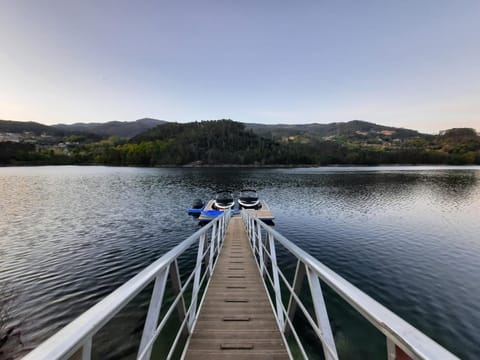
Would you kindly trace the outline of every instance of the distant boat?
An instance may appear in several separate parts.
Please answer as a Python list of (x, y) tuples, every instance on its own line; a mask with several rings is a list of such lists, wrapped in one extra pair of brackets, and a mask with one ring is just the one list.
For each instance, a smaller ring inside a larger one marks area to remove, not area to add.
[(256, 190), (252, 189), (244, 189), (240, 191), (239, 196), (238, 202), (240, 207), (242, 208), (253, 209), (257, 209), (261, 206), (259, 198), (257, 193)]

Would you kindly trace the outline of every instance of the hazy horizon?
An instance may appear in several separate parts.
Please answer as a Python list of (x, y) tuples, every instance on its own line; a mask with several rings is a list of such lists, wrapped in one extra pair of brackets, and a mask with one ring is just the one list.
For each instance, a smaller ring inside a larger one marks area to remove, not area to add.
[(279, 1), (191, 1), (177, 2), (116, 0), (71, 2), (25, 0), (0, 3), (0, 119), (38, 122), (49, 125), (61, 123), (127, 121), (148, 117), (178, 122), (228, 118), (247, 123), (292, 124), (344, 122), (359, 119), (387, 126), (409, 128), (430, 134), (456, 127), (468, 127), (480, 130), (480, 20), (480, 2), (473, 0), (441, 0), (386, 2), (377, 0), (329, 2), (303, 0), (294, 3)]

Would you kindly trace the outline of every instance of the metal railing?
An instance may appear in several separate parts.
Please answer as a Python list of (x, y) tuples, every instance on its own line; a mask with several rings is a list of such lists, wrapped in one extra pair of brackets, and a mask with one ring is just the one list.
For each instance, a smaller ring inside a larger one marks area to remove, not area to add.
[[(458, 358), (411, 325), (370, 297), (294, 244), (272, 228), (243, 210), (242, 217), (245, 224), (252, 249), (266, 288), (270, 294), (272, 305), (279, 327), (283, 332), (284, 336), (292, 335), (299, 352), (304, 359), (308, 359), (307, 351), (293, 323), (293, 319), (296, 311), (300, 310), (323, 347), (323, 353), (326, 360), (339, 359), (321, 286), (320, 280), (348, 303), (386, 337), (387, 355), (387, 360), (408, 359), (449, 360)], [(292, 284), (277, 265), (276, 248), (279, 244), (296, 258), (297, 264)], [(301, 299), (302, 284), (306, 277), (311, 297), (310, 299)], [(313, 308), (314, 318), (308, 310), (307, 300)], [(282, 296), (286, 300), (285, 293), (289, 299), (285, 306)]]
[[(149, 285), (154, 282), (148, 310), (136, 359), (150, 359), (153, 345), (176, 308), (180, 317), (181, 325), (168, 352), (167, 359), (172, 357), (182, 336), (188, 337), (192, 330), (198, 316), (201, 293), (200, 291), (209, 280), (212, 273), (222, 245), (230, 216), (230, 210), (221, 215), (175, 247), (94, 306), (88, 310), (25, 356), (22, 360), (42, 360), (73, 359), (90, 360), (92, 351), (92, 339), (96, 333), (138, 294)], [(198, 246), (195, 266), (184, 282), (181, 281), (178, 264), (178, 258), (194, 245)], [(170, 277), (170, 282), (175, 298), (163, 316), (159, 320), (160, 312), (164, 299), (168, 277)], [(187, 310), (185, 306), (185, 295), (192, 284), (191, 299)]]

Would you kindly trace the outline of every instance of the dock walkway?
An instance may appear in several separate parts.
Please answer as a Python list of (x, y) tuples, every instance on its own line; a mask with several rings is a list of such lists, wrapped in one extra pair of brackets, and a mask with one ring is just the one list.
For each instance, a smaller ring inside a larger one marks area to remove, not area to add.
[(222, 359), (290, 359), (276, 321), (263, 283), (249, 244), (246, 231), (241, 218), (234, 217), (230, 220), (223, 247), (209, 285), (201, 311), (190, 341), (186, 356), (187, 360), (207, 359), (211, 360)]

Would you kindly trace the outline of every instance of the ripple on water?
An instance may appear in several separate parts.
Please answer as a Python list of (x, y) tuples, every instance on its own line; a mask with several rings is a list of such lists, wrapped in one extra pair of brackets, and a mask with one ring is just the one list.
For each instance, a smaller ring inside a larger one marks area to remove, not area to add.
[[(194, 198), (208, 199), (218, 188), (238, 189), (256, 187), (274, 211), (277, 229), (315, 257), (464, 359), (474, 359), (480, 338), (480, 289), (478, 281), (480, 254), (478, 211), (480, 204), (479, 170), (475, 169), (405, 168), (399, 172), (391, 168), (343, 169), (152, 169), (85, 167), (41, 167), (37, 168), (0, 168), (0, 289), (3, 301), (8, 303), (8, 324), (16, 329), (18, 336), (9, 339), (8, 348), (11, 356), (19, 356), (38, 344), (196, 230), (198, 225), (184, 212)], [(125, 335), (128, 341), (108, 342), (102, 333), (95, 345), (97, 353), (103, 349), (117, 359), (135, 355), (135, 348), (148, 300), (147, 295), (141, 295), (135, 303), (121, 314), (110, 329), (121, 339)], [(339, 341), (351, 348), (355, 340), (348, 338), (348, 321), (333, 319)], [(296, 268), (293, 260), (280, 252), (279, 262), (291, 272)], [(181, 268), (192, 266), (193, 252), (179, 259)]]

